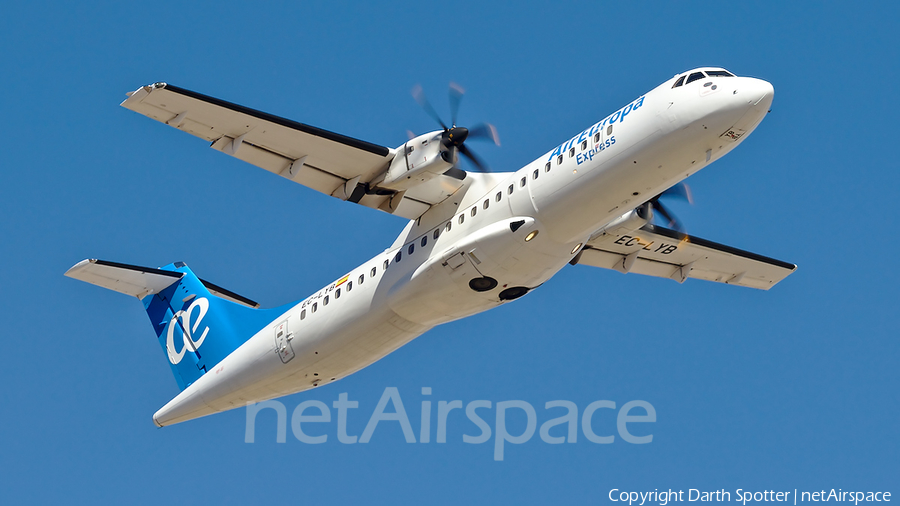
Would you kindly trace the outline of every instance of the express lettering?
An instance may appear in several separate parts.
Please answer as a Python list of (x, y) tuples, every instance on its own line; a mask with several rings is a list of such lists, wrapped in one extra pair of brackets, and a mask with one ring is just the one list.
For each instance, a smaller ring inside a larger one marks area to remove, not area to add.
[(599, 153), (610, 147), (616, 143), (615, 136), (611, 136), (604, 141), (599, 142), (598, 144), (583, 153), (580, 153), (576, 156), (577, 164), (580, 165), (585, 162), (592, 161), (594, 155)]

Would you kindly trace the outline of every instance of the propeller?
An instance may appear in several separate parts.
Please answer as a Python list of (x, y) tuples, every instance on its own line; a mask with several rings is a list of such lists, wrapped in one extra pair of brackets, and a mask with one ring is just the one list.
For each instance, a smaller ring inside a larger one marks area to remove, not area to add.
[(421, 86), (417, 84), (412, 90), (412, 96), (425, 111), (430, 116), (441, 126), (444, 131), (442, 135), (442, 144), (449, 150), (455, 150), (467, 158), (479, 171), (490, 172), (488, 165), (463, 143), (468, 139), (489, 140), (499, 146), (500, 142), (496, 128), (488, 123), (479, 123), (470, 129), (457, 126), (457, 117), (460, 103), (465, 91), (459, 84), (451, 82), (449, 86), (449, 100), (451, 115), (451, 125), (447, 126), (427, 99)]
[(681, 182), (670, 188), (653, 198), (648, 202), (654, 211), (668, 221), (667, 225), (681, 233), (685, 233), (685, 228), (683, 224), (660, 200), (662, 198), (675, 198), (686, 201), (693, 205), (693, 197), (689, 186), (685, 183)]

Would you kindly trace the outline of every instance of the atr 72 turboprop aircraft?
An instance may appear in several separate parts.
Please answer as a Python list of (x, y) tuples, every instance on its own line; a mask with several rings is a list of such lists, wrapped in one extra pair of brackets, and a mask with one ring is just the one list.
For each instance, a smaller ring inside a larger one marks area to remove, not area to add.
[[(684, 190), (681, 181), (731, 151), (755, 129), (769, 110), (774, 92), (772, 85), (760, 79), (736, 76), (721, 68), (699, 68), (677, 75), (581, 131), (514, 173), (467, 172), (458, 168), (458, 153), (469, 158), (477, 168), (485, 166), (465, 145), (467, 138), (497, 139), (494, 128), (486, 124), (470, 129), (456, 126), (455, 116), (462, 90), (451, 86), (452, 124), (391, 149), (302, 124), (163, 83), (144, 86), (129, 94), (122, 106), (211, 142), (211, 147), (330, 196), (406, 218), (411, 221), (387, 249), (304, 300), (273, 309), (260, 309), (257, 303), (197, 277), (182, 261), (152, 269), (92, 259), (75, 264), (65, 275), (139, 298), (143, 302), (182, 392), (153, 415), (155, 424), (164, 426), (309, 389), (341, 379), (377, 361), (434, 326), (485, 311), (522, 296), (544, 283), (567, 264), (581, 264), (684, 281), (693, 278), (768, 290), (794, 270), (795, 265), (683, 234), (651, 223), (654, 212), (675, 222), (658, 198)], [(441, 121), (419, 90), (416, 97), (431, 115)]]

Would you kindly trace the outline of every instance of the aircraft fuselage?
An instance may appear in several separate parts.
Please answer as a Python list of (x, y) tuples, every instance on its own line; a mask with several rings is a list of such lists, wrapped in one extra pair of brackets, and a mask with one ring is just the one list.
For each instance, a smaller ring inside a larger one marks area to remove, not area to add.
[[(305, 390), (340, 379), (371, 364), (435, 326), (494, 308), (546, 282), (575, 257), (592, 235), (733, 149), (758, 125), (770, 107), (774, 91), (769, 82), (745, 77), (709, 77), (673, 88), (675, 77), (617, 110), (515, 172), (491, 174), (468, 185), (409, 224), (391, 247), (301, 302), (268, 325), (156, 413), (155, 423), (165, 425)], [(275, 334), (280, 328), (288, 337), (278, 340)]]

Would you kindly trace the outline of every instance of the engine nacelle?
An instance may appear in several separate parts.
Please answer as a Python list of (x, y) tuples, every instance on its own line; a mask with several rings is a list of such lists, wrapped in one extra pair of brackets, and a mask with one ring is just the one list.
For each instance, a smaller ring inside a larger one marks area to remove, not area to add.
[(449, 149), (441, 142), (443, 131), (438, 131), (422, 135), (409, 141), (399, 148), (382, 182), (377, 186), (402, 191), (425, 182), (444, 173), (455, 165), (456, 159), (455, 150)]
[(615, 219), (592, 235), (591, 240), (604, 234), (619, 235), (623, 233), (632, 232), (639, 229), (648, 223), (652, 218), (653, 214), (652, 205), (648, 202), (630, 211)]

